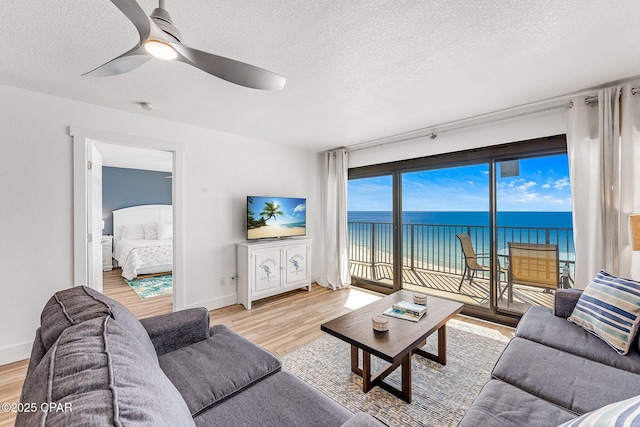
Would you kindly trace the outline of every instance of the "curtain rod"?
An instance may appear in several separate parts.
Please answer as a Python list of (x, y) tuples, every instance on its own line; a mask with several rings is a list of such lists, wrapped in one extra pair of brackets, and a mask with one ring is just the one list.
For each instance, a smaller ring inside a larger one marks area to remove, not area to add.
[[(512, 114), (504, 115), (506, 113), (513, 111), (522, 110), (523, 106), (469, 118), (458, 121), (443, 124), (395, 135), (380, 139), (357, 144), (347, 147), (348, 151), (353, 152), (385, 145), (390, 145), (422, 138), (427, 137), (434, 140), (439, 135), (464, 129), (498, 122), (543, 112), (561, 108), (568, 108), (574, 104), (569, 101), (564, 101), (559, 104), (549, 105), (545, 107), (536, 109), (517, 112)], [(491, 117), (496, 115), (501, 114), (497, 117)]]
[[(390, 145), (413, 140), (428, 137), (431, 139), (436, 139), (438, 135), (477, 126), (485, 125), (544, 112), (561, 108), (571, 108), (574, 102), (567, 100), (577, 96), (582, 96), (588, 93), (593, 93), (594, 89), (590, 89), (580, 93), (576, 93), (546, 100), (530, 104), (518, 106), (468, 118), (394, 135), (379, 139), (356, 144), (347, 147), (348, 151), (353, 152), (386, 145)], [(584, 99), (587, 105), (591, 102), (597, 101), (597, 96), (592, 96)], [(531, 110), (520, 111), (524, 109), (543, 104), (548, 104), (545, 107)], [(632, 87), (631, 91), (632, 96), (640, 93), (640, 87)]]
[[(592, 102), (597, 102), (598, 100), (598, 96), (591, 96), (593, 97), (589, 97), (585, 98), (585, 104), (588, 105)], [(640, 87), (632, 87), (631, 90), (631, 94), (635, 96), (636, 94), (640, 92)], [(614, 94), (612, 94), (612, 97), (616, 95)]]

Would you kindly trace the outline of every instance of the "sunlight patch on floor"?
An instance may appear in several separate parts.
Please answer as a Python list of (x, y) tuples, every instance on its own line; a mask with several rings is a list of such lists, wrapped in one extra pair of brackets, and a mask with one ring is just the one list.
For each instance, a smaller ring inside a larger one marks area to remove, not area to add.
[(383, 297), (369, 292), (362, 291), (357, 289), (349, 288), (349, 294), (345, 303), (344, 307), (350, 309), (354, 310), (362, 307), (370, 303), (378, 300)]

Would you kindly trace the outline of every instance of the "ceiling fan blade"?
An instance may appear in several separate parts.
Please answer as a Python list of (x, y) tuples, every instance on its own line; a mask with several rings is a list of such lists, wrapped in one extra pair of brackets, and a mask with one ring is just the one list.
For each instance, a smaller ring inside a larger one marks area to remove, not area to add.
[(103, 77), (121, 74), (128, 72), (142, 65), (152, 58), (146, 51), (143, 46), (137, 45), (134, 48), (89, 72), (82, 74), (98, 77)]
[(147, 40), (152, 30), (151, 29), (150, 19), (144, 11), (135, 0), (110, 0), (134, 25), (138, 31), (141, 41)]
[(191, 65), (217, 77), (238, 85), (256, 89), (269, 90), (279, 90), (285, 87), (286, 79), (278, 74), (238, 61), (204, 52), (187, 46), (181, 43), (171, 42), (170, 44), (174, 47), (179, 54), (177, 60)]

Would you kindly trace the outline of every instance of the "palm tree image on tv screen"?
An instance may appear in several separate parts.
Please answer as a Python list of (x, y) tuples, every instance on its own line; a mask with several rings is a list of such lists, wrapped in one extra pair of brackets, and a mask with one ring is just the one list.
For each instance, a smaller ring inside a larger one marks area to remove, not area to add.
[(306, 235), (306, 199), (302, 198), (280, 197), (269, 197), (247, 196), (247, 239), (251, 240), (258, 239), (271, 239)]

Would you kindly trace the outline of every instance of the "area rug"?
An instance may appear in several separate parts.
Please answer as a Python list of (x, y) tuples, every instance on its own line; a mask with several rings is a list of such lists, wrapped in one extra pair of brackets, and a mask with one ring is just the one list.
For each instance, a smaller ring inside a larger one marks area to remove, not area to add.
[(172, 294), (172, 274), (167, 275), (157, 276), (139, 279), (127, 280), (128, 285), (143, 299), (151, 297)]
[[(376, 386), (366, 395), (362, 390), (362, 378), (350, 372), (350, 345), (334, 337), (327, 335), (283, 357), (283, 369), (295, 374), (346, 407), (353, 412), (365, 411), (392, 426), (456, 426), (467, 409), (490, 377), (491, 370), (510, 338), (493, 329), (452, 319), (447, 325), (447, 365), (443, 366), (417, 355), (412, 356), (412, 403), (407, 403)], [(384, 380), (400, 388), (400, 368)], [(437, 354), (437, 333), (427, 341), (426, 350)], [(372, 365), (378, 364), (372, 371), (378, 370), (386, 363), (372, 356)]]

